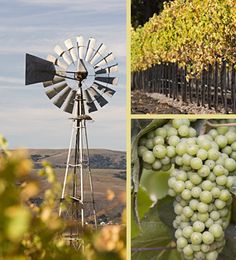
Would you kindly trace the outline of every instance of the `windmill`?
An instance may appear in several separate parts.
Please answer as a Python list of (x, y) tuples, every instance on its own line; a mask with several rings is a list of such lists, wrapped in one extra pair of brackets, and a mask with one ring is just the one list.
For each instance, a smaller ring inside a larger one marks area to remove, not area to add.
[[(46, 95), (56, 106), (71, 115), (72, 127), (65, 172), (60, 201), (59, 212), (60, 216), (81, 224), (82, 228), (87, 223), (94, 225), (97, 229), (97, 220), (95, 204), (93, 184), (91, 172), (87, 128), (87, 121), (92, 119), (89, 114), (108, 104), (107, 97), (111, 97), (116, 93), (112, 86), (117, 84), (119, 79), (111, 74), (118, 72), (118, 65), (112, 53), (108, 51), (106, 47), (103, 43), (97, 44), (95, 39), (91, 38), (86, 42), (82, 36), (78, 36), (75, 40), (67, 39), (62, 46), (56, 45), (54, 49), (54, 55), (48, 55), (47, 60), (26, 53), (26, 65), (25, 84), (28, 85), (38, 83), (43, 83)], [(79, 228), (70, 228), (68, 237), (70, 241), (76, 240), (79, 235)], [(88, 179), (89, 192), (85, 192), (84, 181), (86, 176)], [(90, 204), (92, 207), (92, 214), (86, 213)]]

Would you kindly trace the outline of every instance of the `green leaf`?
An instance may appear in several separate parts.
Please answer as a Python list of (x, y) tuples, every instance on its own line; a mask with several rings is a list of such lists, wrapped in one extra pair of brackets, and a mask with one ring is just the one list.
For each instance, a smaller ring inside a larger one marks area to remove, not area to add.
[(143, 169), (142, 174), (141, 180), (140, 181), (140, 185), (145, 188), (152, 200), (156, 201), (165, 197), (168, 193), (168, 186), (169, 172), (155, 171)]
[(226, 245), (225, 245), (223, 250), (219, 256), (218, 259), (221, 260), (235, 260), (236, 258), (236, 249), (235, 245), (236, 231), (236, 226), (234, 225), (229, 225), (229, 226), (226, 231), (225, 235), (226, 241)]
[[(175, 248), (175, 243), (172, 239), (172, 237), (168, 227), (160, 220), (157, 209), (152, 207), (144, 218), (141, 224), (143, 230), (136, 238), (132, 239), (132, 260), (148, 260), (152, 259), (165, 260), (180, 260), (182, 259), (179, 253)], [(143, 250), (149, 248), (155, 249), (156, 250), (145, 251)], [(138, 249), (143, 251), (133, 251)]]
[(167, 225), (171, 231), (173, 238), (175, 230), (173, 226), (173, 222), (176, 216), (174, 212), (173, 201), (174, 203), (174, 198), (169, 196), (166, 196), (166, 197), (158, 201), (157, 205), (156, 206), (157, 211), (159, 215), (161, 221)]

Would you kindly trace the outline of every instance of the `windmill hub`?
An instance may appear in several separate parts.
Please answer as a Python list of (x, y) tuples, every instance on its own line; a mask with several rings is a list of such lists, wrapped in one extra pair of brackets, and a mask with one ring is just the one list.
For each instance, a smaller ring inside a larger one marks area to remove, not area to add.
[(75, 75), (76, 79), (80, 82), (87, 78), (88, 74), (88, 72), (76, 72)]

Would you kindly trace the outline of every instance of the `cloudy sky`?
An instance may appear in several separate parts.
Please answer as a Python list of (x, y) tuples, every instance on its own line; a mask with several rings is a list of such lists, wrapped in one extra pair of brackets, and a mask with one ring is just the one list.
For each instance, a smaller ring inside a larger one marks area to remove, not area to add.
[(91, 114), (95, 122), (88, 122), (89, 142), (92, 148), (105, 148), (119, 150), (125, 150), (125, 114), (126, 92), (125, 88), (126, 54), (126, 42), (125, 33), (126, 16), (125, 12), (126, 0), (85, 0), (12, 0), (10, 1), (1, 1), (0, 16), (0, 131), (8, 139), (11, 148), (21, 147), (34, 148), (64, 148), (68, 146), (71, 127), (71, 123), (68, 119), (69, 115), (56, 107), (45, 95), (42, 84), (24, 86), (25, 52), (44, 58), (53, 51), (54, 46), (69, 38), (74, 38), (78, 35), (83, 35), (87, 40), (91, 35), (99, 42), (103, 42), (115, 55), (119, 64), (119, 82), (116, 93), (109, 104), (97, 112)]

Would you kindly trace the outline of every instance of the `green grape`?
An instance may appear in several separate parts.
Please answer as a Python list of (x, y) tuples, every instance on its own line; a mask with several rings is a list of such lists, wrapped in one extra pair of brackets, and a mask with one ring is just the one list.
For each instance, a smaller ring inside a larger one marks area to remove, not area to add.
[(145, 146), (138, 146), (138, 154), (141, 158), (143, 154), (143, 153), (148, 150)]
[(182, 213), (185, 217), (189, 218), (193, 215), (193, 211), (189, 206), (185, 206), (183, 209)]
[(221, 186), (223, 186), (227, 184), (227, 177), (224, 175), (216, 177), (216, 183)]
[(178, 136), (174, 135), (172, 137), (171, 135), (168, 139), (168, 144), (171, 146), (176, 147), (179, 142), (180, 142), (180, 138)]
[(204, 231), (206, 232), (203, 232), (202, 236), (202, 240), (205, 244), (209, 245), (213, 243), (214, 241), (214, 236), (208, 231)]
[(181, 156), (186, 153), (187, 147), (187, 145), (183, 142), (179, 142), (181, 143), (178, 143), (176, 147), (176, 151), (177, 155), (180, 155)]
[(180, 249), (181, 249), (187, 246), (188, 243), (186, 238), (183, 237), (179, 237), (176, 242), (177, 243), (177, 247)]
[(164, 138), (167, 136), (167, 130), (165, 128), (161, 127), (162, 128), (158, 128), (155, 130), (155, 134), (156, 136), (160, 136)]
[(226, 206), (226, 202), (223, 201), (219, 199), (216, 199), (214, 203), (217, 209), (222, 209)]
[(153, 164), (155, 162), (155, 158), (152, 152), (147, 150), (147, 151), (144, 152), (142, 156), (143, 161), (149, 164)]
[(199, 198), (200, 195), (202, 191), (200, 187), (196, 186), (197, 187), (193, 187), (191, 191), (191, 194), (193, 198)]
[(162, 162), (161, 164), (160, 160), (156, 159), (152, 165), (152, 167), (154, 170), (158, 170), (162, 168)]
[(205, 224), (203, 222), (199, 221), (195, 221), (193, 224), (193, 231), (198, 232), (203, 232), (205, 229)]
[(182, 157), (183, 166), (184, 165), (189, 166), (191, 162), (192, 158), (193, 157), (188, 154), (186, 152)]
[(161, 159), (165, 158), (167, 151), (165, 147), (165, 146), (158, 144), (160, 145), (155, 145), (153, 149), (153, 153), (155, 157)]
[(209, 204), (213, 199), (211, 192), (207, 191), (202, 191), (200, 195), (200, 199), (202, 203), (203, 202), (207, 204)]
[(184, 228), (183, 229), (182, 233), (184, 237), (188, 239), (189, 238), (190, 238), (193, 232), (193, 228), (191, 226), (187, 226)]
[(208, 150), (208, 159), (210, 160), (214, 160), (215, 161), (219, 158), (220, 154), (218, 150), (214, 148), (212, 148)]
[(180, 156), (176, 156), (175, 158), (175, 162), (178, 166), (182, 166), (183, 164), (183, 158)]
[(171, 158), (175, 157), (176, 153), (175, 151), (175, 147), (171, 146), (167, 146), (166, 150), (167, 148), (167, 151), (166, 155), (170, 158)]
[(217, 130), (216, 129), (212, 129), (207, 133), (212, 136), (213, 139), (215, 139), (218, 134)]
[(197, 154), (199, 149), (198, 145), (194, 144), (191, 144), (187, 146), (187, 153), (192, 156), (196, 155)]
[[(176, 175), (176, 178), (177, 180), (186, 181), (187, 179), (187, 175), (185, 171), (181, 170), (182, 171), (178, 171)], [(186, 182), (185, 181), (185, 186), (186, 186)]]
[(147, 139), (146, 144), (145, 146), (149, 149), (153, 149), (154, 146), (153, 139)]
[(180, 193), (185, 189), (185, 185), (183, 181), (176, 181), (173, 187), (173, 189), (176, 193)]
[(231, 146), (227, 146), (223, 148), (222, 151), (224, 153), (228, 155), (230, 155), (232, 153), (232, 149)]
[(211, 171), (215, 166), (215, 161), (213, 160), (206, 160), (204, 164), (210, 168)]
[(192, 199), (189, 203), (189, 205), (193, 211), (197, 210), (198, 202), (199, 204), (198, 200), (194, 199)]
[(218, 252), (217, 251), (213, 251), (206, 254), (206, 260), (217, 260), (218, 254)]
[(220, 217), (220, 213), (217, 211), (212, 211), (210, 214), (210, 218), (215, 221), (217, 221)]
[(203, 213), (209, 212), (208, 211), (209, 208), (208, 205), (202, 202), (199, 202), (197, 206), (197, 208), (198, 212)]
[(203, 161), (207, 159), (208, 158), (208, 154), (206, 150), (202, 149), (199, 149), (197, 152), (197, 157), (201, 159)]
[(219, 238), (223, 236), (224, 233), (222, 227), (218, 224), (214, 224), (209, 228), (209, 232), (216, 238)]
[(160, 144), (160, 145), (164, 145), (165, 143), (165, 141), (163, 137), (161, 136), (156, 136), (153, 138), (153, 142), (154, 146)]
[(190, 176), (190, 182), (191, 180), (192, 184), (197, 185), (201, 183), (202, 181), (201, 175), (200, 177), (198, 174), (194, 173)]
[(226, 202), (227, 201), (231, 199), (231, 195), (229, 191), (227, 190), (221, 190), (220, 194), (219, 199)]
[(191, 161), (191, 167), (196, 170), (200, 169), (201, 168), (203, 164), (201, 159), (196, 157), (197, 158), (193, 158)]
[(225, 168), (230, 172), (234, 172), (232, 171), (236, 170), (236, 163), (233, 159), (229, 158), (226, 158), (225, 161)]
[(197, 232), (193, 232), (190, 239), (193, 245), (197, 245), (201, 244), (202, 240), (202, 236), (201, 233)]
[(227, 138), (223, 135), (218, 135), (217, 137), (216, 135), (215, 141), (218, 145), (221, 149), (222, 148), (226, 147), (228, 142), (227, 143)]
[(190, 127), (189, 130), (189, 137), (195, 137), (197, 134), (197, 132), (194, 128)]
[(229, 130), (228, 126), (221, 126), (217, 128), (217, 131), (219, 135), (225, 135), (228, 130)]
[(201, 187), (202, 189), (207, 191), (211, 191), (213, 187), (213, 183), (211, 181), (207, 180), (206, 180), (202, 182)]
[(164, 165), (169, 165), (170, 163), (170, 158), (166, 156), (162, 159), (161, 160), (161, 164)]
[(216, 165), (213, 169), (214, 174), (217, 176), (225, 175), (224, 174), (225, 170), (223, 166), (221, 165)]
[(178, 135), (178, 133), (176, 129), (172, 127), (169, 127), (167, 131), (167, 136), (170, 137), (170, 136), (174, 136)]
[(198, 170), (198, 174), (202, 177), (207, 177), (210, 173), (210, 168), (208, 166), (204, 165)]
[(185, 137), (189, 136), (189, 127), (185, 125), (181, 125), (178, 129), (178, 133), (181, 137)]
[(184, 255), (189, 256), (191, 256), (193, 253), (193, 251), (190, 245), (188, 245), (184, 247), (183, 250)]
[(184, 189), (181, 194), (182, 198), (185, 200), (190, 200), (192, 195), (191, 196), (191, 191), (187, 189)]
[(197, 213), (198, 220), (202, 222), (206, 222), (207, 221), (209, 217), (209, 213), (199, 213), (201, 212)]

